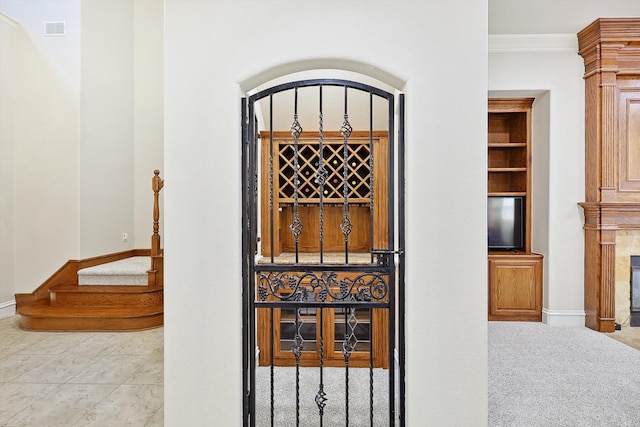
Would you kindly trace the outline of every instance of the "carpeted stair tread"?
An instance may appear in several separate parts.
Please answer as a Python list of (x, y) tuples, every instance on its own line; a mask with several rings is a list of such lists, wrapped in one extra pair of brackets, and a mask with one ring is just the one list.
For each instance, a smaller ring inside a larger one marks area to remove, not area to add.
[(78, 271), (78, 284), (82, 286), (91, 285), (138, 285), (142, 286), (148, 284), (148, 271), (151, 267), (151, 261), (150, 257), (144, 256), (136, 256), (123, 259), (82, 269)]

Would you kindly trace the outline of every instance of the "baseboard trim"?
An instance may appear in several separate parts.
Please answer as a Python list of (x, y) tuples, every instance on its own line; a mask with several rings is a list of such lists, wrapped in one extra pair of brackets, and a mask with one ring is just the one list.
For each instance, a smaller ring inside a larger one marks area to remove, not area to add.
[(550, 326), (571, 327), (580, 327), (585, 326), (585, 314), (584, 310), (552, 310), (544, 308), (542, 310), (542, 322)]
[(12, 301), (8, 301), (0, 303), (0, 318), (10, 317), (16, 314), (16, 301), (14, 300), (10, 300)]

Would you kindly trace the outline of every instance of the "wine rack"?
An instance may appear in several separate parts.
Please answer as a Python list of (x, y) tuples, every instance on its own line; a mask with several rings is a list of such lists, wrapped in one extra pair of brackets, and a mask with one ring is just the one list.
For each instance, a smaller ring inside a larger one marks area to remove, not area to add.
[[(368, 202), (371, 194), (371, 177), (370, 168), (371, 152), (368, 140), (358, 140), (347, 145), (347, 197), (350, 202)], [(301, 203), (317, 203), (320, 198), (320, 185), (316, 176), (316, 172), (320, 166), (320, 160), (319, 145), (317, 140), (305, 140), (299, 143), (298, 158), (298, 198)], [(323, 193), (323, 201), (329, 203), (338, 203), (344, 201), (344, 145), (340, 143), (323, 144), (322, 165), (327, 172), (325, 182), (322, 187)], [(295, 195), (295, 171), (294, 148), (292, 144), (279, 145), (278, 160), (280, 165), (278, 194), (281, 203), (292, 203)]]
[[(268, 257), (271, 253), (273, 235), (273, 255), (278, 256), (284, 252), (291, 252), (295, 245), (289, 226), (293, 220), (296, 197), (298, 204), (297, 213), (304, 226), (298, 245), (299, 252), (319, 252), (319, 203), (323, 202), (324, 252), (344, 252), (344, 237), (339, 228), (345, 200), (345, 175), (346, 179), (346, 201), (349, 206), (349, 214), (354, 227), (350, 237), (349, 252), (369, 252), (372, 247), (385, 247), (388, 234), (387, 214), (388, 206), (388, 137), (387, 131), (352, 131), (346, 145), (346, 157), (344, 140), (340, 132), (332, 131), (323, 133), (323, 147), (320, 155), (319, 133), (315, 132), (302, 132), (298, 140), (298, 151), (296, 160), (294, 139), (288, 131), (263, 131), (260, 136), (261, 146), (260, 202), (261, 206), (261, 254)], [(325, 169), (324, 184), (320, 185), (317, 175), (319, 169)], [(372, 232), (371, 223), (375, 226)]]

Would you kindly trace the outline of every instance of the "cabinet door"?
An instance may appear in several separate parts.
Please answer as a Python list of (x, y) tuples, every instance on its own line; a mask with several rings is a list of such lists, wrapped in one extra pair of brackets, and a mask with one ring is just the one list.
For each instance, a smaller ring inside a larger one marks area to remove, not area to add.
[(386, 310), (374, 309), (326, 309), (329, 313), (327, 326), (330, 330), (332, 338), (327, 344), (327, 366), (344, 366), (343, 345), (348, 341), (353, 347), (353, 351), (350, 357), (349, 365), (355, 367), (369, 367), (370, 357), (373, 357), (373, 367), (388, 368), (387, 333), (388, 314)]
[[(257, 343), (260, 351), (259, 356), (259, 366), (268, 366), (272, 364), (276, 366), (295, 366), (295, 360), (292, 350), (298, 332), (301, 339), (302, 351), (300, 362), (301, 366), (317, 366), (319, 352), (320, 326), (319, 328), (320, 309), (308, 307), (300, 307), (296, 308), (263, 308), (257, 310)], [(270, 297), (269, 301), (275, 301), (274, 297)], [(285, 296), (288, 292), (282, 292)]]
[(502, 258), (489, 259), (489, 320), (508, 320), (541, 321), (542, 291), (542, 258), (533, 258), (521, 259), (506, 256)]
[[(351, 367), (368, 367), (372, 357), (373, 366), (387, 369), (389, 364), (388, 339), (388, 311), (374, 308), (322, 308), (301, 307), (297, 308), (262, 308), (257, 310), (257, 344), (259, 348), (259, 366), (295, 366), (295, 359), (292, 350), (298, 332), (302, 341), (301, 366), (319, 366), (320, 352), (322, 352), (325, 367), (342, 367), (345, 363), (342, 351), (345, 340), (353, 347), (349, 362)], [(268, 301), (277, 301), (272, 295)], [(289, 295), (286, 290), (280, 294)], [(307, 301), (316, 301), (310, 297)], [(341, 291), (334, 289), (337, 294)]]

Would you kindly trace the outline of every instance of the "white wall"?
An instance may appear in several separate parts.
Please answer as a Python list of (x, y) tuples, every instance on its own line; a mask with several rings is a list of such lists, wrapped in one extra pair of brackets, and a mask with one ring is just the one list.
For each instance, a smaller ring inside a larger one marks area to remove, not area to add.
[(15, 211), (13, 147), (15, 143), (15, 132), (14, 128), (16, 117), (15, 109), (17, 80), (18, 76), (17, 63), (18, 39), (19, 24), (4, 15), (0, 14), (0, 76), (0, 318), (13, 314), (15, 302), (14, 298), (15, 260), (14, 245)]
[[(137, 247), (148, 248), (152, 231), (152, 213), (153, 201), (150, 183), (154, 169), (163, 169), (162, 87), (163, 3), (155, 0), (116, 1), (88, 0), (0, 0), (0, 10), (16, 21), (15, 41), (2, 36), (1, 102), (2, 164), (0, 187), (2, 218), (2, 278), (0, 282), (0, 308), (13, 301), (13, 293), (31, 292), (68, 260), (100, 255)], [(65, 36), (53, 37), (44, 35), (45, 22), (65, 22)], [(127, 242), (122, 242), (122, 232), (130, 234)], [(11, 55), (16, 58), (12, 64), (3, 60)]]
[[(81, 9), (82, 29), (82, 127), (81, 161), (80, 166), (80, 230), (82, 258), (133, 248), (133, 185), (134, 145), (134, 115), (133, 2), (126, 0), (101, 1), (97, 0), (83, 0)], [(132, 236), (126, 243), (122, 239), (122, 232)], [(105, 209), (95, 209), (101, 205)]]
[[(163, 20), (163, 3), (155, 0), (82, 0), (82, 134), (80, 176), (81, 195), (80, 202), (81, 258), (135, 248), (149, 248), (152, 231), (153, 193), (150, 185), (154, 169), (162, 170), (163, 129), (162, 124), (163, 102), (162, 78)], [(123, 241), (122, 233), (128, 233), (127, 241)]]
[[(577, 39), (574, 35), (541, 37), (524, 41), (512, 36), (509, 50), (491, 49), (489, 57), (489, 88), (492, 92), (520, 90), (538, 94), (533, 113), (549, 116), (534, 119), (542, 124), (534, 129), (533, 153), (549, 157), (544, 159), (533, 158), (534, 200), (536, 204), (533, 221), (533, 250), (544, 254), (545, 283), (544, 290), (544, 322), (553, 325), (584, 326), (583, 289), (583, 249), (582, 214), (577, 203), (584, 199), (584, 86), (582, 78), (583, 70), (581, 57), (577, 53)], [(490, 39), (498, 46), (505, 46), (504, 37)], [(541, 210), (540, 203), (549, 208), (547, 212)], [(521, 50), (516, 46), (521, 41)]]
[(613, 17), (640, 16), (640, 3), (636, 0), (498, 0), (489, 0), (489, 34), (576, 34), (597, 18)]
[(241, 356), (240, 99), (243, 92), (281, 74), (335, 64), (376, 77), (381, 74), (406, 93), (407, 136), (407, 397), (408, 425), (487, 425), (486, 263), (486, 137), (487, 1), (369, 2), (364, 9), (361, 2), (289, 1), (212, 2), (171, 0), (165, 2), (165, 221), (166, 246), (165, 319), (165, 424), (170, 425), (239, 425), (241, 421)]
[[(8, 218), (13, 218), (9, 247), (3, 241), (3, 246), (14, 260), (13, 277), (4, 277), (8, 284), (0, 286), (12, 288), (9, 292), (31, 292), (68, 259), (77, 257), (79, 249), (78, 206), (79, 121), (80, 117), (79, 92), (79, 1), (54, 2), (43, 0), (32, 0), (28, 5), (19, 0), (0, 0), (0, 10), (18, 22), (16, 68), (13, 117), (3, 116), (2, 120), (12, 120), (13, 138), (11, 145), (13, 167), (11, 181), (15, 197), (9, 207)], [(48, 21), (66, 21), (66, 37), (45, 37), (43, 24)], [(3, 186), (0, 192), (6, 195), (7, 188)]]
[[(153, 232), (153, 193), (150, 188), (154, 169), (159, 169), (161, 178), (164, 174), (163, 165), (163, 74), (163, 15), (164, 7), (163, 2), (155, 0), (136, 0), (133, 5), (133, 68), (134, 90), (133, 94), (134, 134), (133, 161), (134, 165), (133, 178), (133, 244), (135, 248), (150, 248), (150, 236)], [(160, 202), (162, 206), (163, 195), (161, 191)], [(161, 225), (163, 221), (163, 212), (161, 212)], [(164, 234), (161, 226), (159, 234)]]

